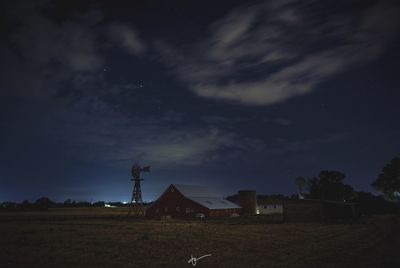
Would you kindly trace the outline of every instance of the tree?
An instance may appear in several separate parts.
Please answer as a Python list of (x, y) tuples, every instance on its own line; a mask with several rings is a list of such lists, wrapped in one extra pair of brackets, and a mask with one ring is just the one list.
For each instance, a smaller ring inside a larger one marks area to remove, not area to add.
[(72, 204), (72, 200), (69, 198), (65, 200), (63, 204), (64, 204), (65, 207), (70, 207)]
[(378, 191), (384, 194), (385, 197), (390, 200), (400, 200), (400, 157), (395, 157), (382, 169), (382, 173), (378, 177), (371, 185)]
[(238, 194), (234, 194), (226, 197), (227, 200), (237, 204), (239, 203), (239, 196)]
[(304, 198), (304, 188), (306, 185), (306, 179), (303, 177), (300, 176), (295, 179), (295, 182), (298, 188), (299, 193), (297, 194), (299, 194), (299, 198), (302, 199)]
[(55, 202), (46, 197), (41, 197), (35, 201), (35, 206), (39, 209), (46, 210), (51, 207), (53, 207), (55, 206)]
[[(343, 183), (345, 176), (342, 172), (336, 171), (330, 171), (324, 170), (319, 173), (318, 177), (311, 177), (306, 180), (306, 184), (308, 193), (304, 193), (305, 197), (312, 199), (333, 200), (344, 201), (349, 199), (353, 199), (355, 195), (353, 188), (349, 185)], [(296, 178), (296, 185), (297, 182), (301, 183), (302, 179)]]
[(399, 213), (400, 211), (400, 206), (393, 202), (391, 202), (387, 200), (382, 196), (376, 196), (370, 193), (359, 191), (361, 192), (357, 192), (357, 199), (355, 200), (359, 205), (360, 212), (363, 214), (390, 214)]

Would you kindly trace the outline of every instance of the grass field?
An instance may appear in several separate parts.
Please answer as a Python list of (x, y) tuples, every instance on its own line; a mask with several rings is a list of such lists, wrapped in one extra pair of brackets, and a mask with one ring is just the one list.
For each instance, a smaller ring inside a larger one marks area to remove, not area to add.
[(197, 261), (196, 267), (400, 267), (400, 217), (388, 215), (364, 218), (358, 223), (325, 224), (317, 223), (289, 223), (273, 224), (267, 223), (260, 218), (251, 219), (187, 220), (170, 220), (166, 221), (127, 219), (125, 209), (57, 209), (44, 212), (0, 213), (0, 267), (193, 267), (188, 262), (192, 255), (197, 258), (209, 253), (213, 255)]

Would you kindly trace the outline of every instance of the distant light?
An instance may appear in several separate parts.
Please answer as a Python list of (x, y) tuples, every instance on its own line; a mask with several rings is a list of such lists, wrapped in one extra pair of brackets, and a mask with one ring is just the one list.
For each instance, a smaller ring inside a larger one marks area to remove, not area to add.
[(128, 202), (126, 201), (121, 202), (124, 204), (128, 204)]

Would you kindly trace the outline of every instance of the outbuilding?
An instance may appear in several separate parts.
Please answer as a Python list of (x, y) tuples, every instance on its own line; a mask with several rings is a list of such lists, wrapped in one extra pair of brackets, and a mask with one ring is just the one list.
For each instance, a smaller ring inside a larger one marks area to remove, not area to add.
[(257, 214), (268, 214), (266, 215), (273, 214), (282, 214), (283, 212), (283, 201), (282, 199), (274, 198), (259, 198), (257, 201)]
[(283, 212), (284, 220), (288, 222), (322, 221), (349, 220), (356, 220), (360, 217), (358, 206), (356, 203), (352, 203), (328, 200), (299, 199), (293, 199), (291, 200), (284, 200), (283, 208)]
[(169, 216), (174, 218), (185, 217), (194, 217), (198, 215), (204, 215), (205, 217), (222, 216), (231, 216), (240, 214), (241, 207), (236, 204), (225, 199), (209, 190), (207, 187), (193, 185), (171, 184), (164, 192), (146, 211), (146, 217), (167, 217)]

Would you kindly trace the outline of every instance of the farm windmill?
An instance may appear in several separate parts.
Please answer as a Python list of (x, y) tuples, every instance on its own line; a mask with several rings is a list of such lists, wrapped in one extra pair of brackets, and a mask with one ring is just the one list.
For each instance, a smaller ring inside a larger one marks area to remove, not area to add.
[(135, 216), (144, 216), (144, 210), (142, 201), (140, 180), (141, 181), (142, 181), (141, 176), (141, 172), (149, 172), (150, 170), (150, 166), (140, 167), (140, 165), (135, 163), (132, 167), (131, 171), (132, 177), (131, 181), (134, 181), (134, 186), (128, 214), (129, 216), (132, 214)]

